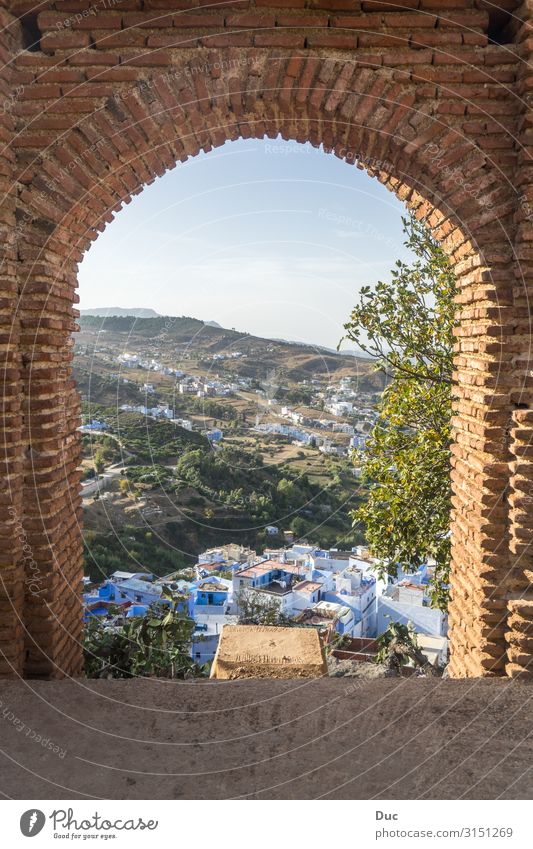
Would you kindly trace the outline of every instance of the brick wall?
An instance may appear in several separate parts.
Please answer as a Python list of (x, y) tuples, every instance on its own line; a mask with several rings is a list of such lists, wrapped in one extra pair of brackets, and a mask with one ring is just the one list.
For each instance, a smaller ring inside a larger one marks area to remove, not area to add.
[(22, 452), (20, 321), (18, 307), (16, 221), (15, 151), (11, 145), (15, 123), (13, 112), (13, 69), (9, 64), (10, 58), (19, 47), (19, 25), (6, 9), (0, 6), (0, 25), (6, 36), (0, 46), (2, 65), (0, 73), (0, 129), (2, 140), (0, 155), (0, 179), (2, 203), (0, 215), (0, 357), (2, 384), (2, 437), (0, 445), (1, 486), (0, 493), (0, 644), (3, 650), (0, 659), (0, 676), (22, 675), (24, 635), (24, 580), (22, 510)]
[[(527, 286), (532, 197), (528, 148), (530, 131), (529, 3), (501, 11), (470, 0), (403, 0), (402, 4), (361, 0), (262, 0), (203, 4), (200, 0), (68, 0), (40, 3), (15, 0), (9, 5), (26, 47), (7, 41), (17, 95), (9, 113), (8, 161), (15, 171), (1, 225), (13, 228), (8, 205), (16, 202), (20, 224), (16, 232), (20, 311), (11, 304), (7, 279), (4, 315), (11, 328), (14, 313), (20, 320), (20, 340), (13, 338), (9, 354), (20, 362), (12, 377), (22, 383), (24, 464), (23, 529), (45, 591), (30, 593), (26, 563), (26, 675), (79, 674), (81, 542), (76, 428), (79, 410), (70, 372), (70, 336), (77, 314), (74, 308), (77, 265), (86, 249), (131, 197), (178, 162), (239, 137), (277, 137), (311, 142), (376, 177), (432, 228), (453, 262), (459, 282), (453, 465), (453, 598), (451, 608), (451, 669), (454, 676), (524, 674), (527, 669), (527, 610), (531, 487), (529, 431), (533, 418), (528, 355), (530, 335)], [(14, 552), (1, 561), (9, 597), (17, 600), (16, 546), (12, 523), (4, 531)], [(20, 642), (16, 648), (8, 648), (21, 670)]]

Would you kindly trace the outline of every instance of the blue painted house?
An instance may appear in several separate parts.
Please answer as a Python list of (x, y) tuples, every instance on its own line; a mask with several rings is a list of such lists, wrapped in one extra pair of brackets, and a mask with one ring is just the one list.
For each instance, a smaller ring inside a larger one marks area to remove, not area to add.
[(228, 601), (229, 589), (221, 580), (215, 577), (209, 577), (198, 582), (195, 595), (195, 606), (218, 606), (222, 607), (226, 605)]
[(149, 605), (156, 601), (160, 598), (162, 590), (162, 585), (137, 578), (131, 578), (116, 584), (111, 584), (114, 594), (116, 602), (127, 601), (142, 604)]

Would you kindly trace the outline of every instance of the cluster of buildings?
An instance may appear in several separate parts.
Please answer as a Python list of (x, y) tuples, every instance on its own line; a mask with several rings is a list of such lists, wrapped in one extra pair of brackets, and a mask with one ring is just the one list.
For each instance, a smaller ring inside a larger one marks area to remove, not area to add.
[(180, 371), (167, 366), (152, 358), (145, 358), (138, 354), (132, 353), (123, 353), (116, 358), (116, 361), (126, 368), (147, 370), (156, 372), (165, 375), (172, 375), (179, 376)]
[(257, 422), (253, 429), (255, 432), (260, 433), (286, 437), (304, 445), (309, 445), (315, 438), (314, 434), (303, 430), (293, 425), (273, 422), (271, 423), (261, 423)]
[[(286, 437), (301, 445), (317, 447), (322, 453), (342, 457), (350, 455), (353, 449), (362, 450), (377, 419), (377, 412), (369, 396), (363, 396), (350, 388), (351, 378), (343, 378), (339, 385), (315, 393), (309, 406), (320, 406), (338, 418), (330, 419), (323, 416), (313, 416), (284, 405), (280, 407), (278, 417), (286, 420), (290, 423), (275, 421), (263, 423), (257, 415), (254, 430), (257, 432)], [(344, 416), (349, 416), (350, 421), (338, 420)], [(345, 400), (344, 395), (349, 395), (352, 400)], [(276, 403), (270, 399), (269, 407)], [(337, 441), (336, 436), (341, 437), (341, 442)], [(309, 383), (320, 383), (318, 380)]]
[(105, 431), (108, 427), (107, 423), (104, 420), (94, 419), (80, 426), (79, 429), (80, 432), (92, 432)]
[[(176, 387), (179, 394), (197, 397), (228, 397), (242, 389), (249, 389), (251, 382), (250, 378), (236, 378), (230, 383), (218, 378), (208, 379), (191, 375), (178, 368), (173, 368), (164, 364), (153, 358), (144, 357), (137, 353), (124, 353), (116, 357), (116, 362), (129, 369), (141, 369), (155, 372), (165, 376), (174, 376), (176, 380)], [(238, 359), (247, 356), (241, 352), (233, 352), (229, 354), (212, 354), (213, 361)], [(146, 394), (151, 394), (155, 392), (154, 385), (146, 383), (139, 389)]]
[(229, 360), (244, 359), (247, 357), (247, 354), (239, 351), (235, 351), (228, 353), (224, 354), (220, 353), (216, 353), (211, 356), (212, 361), (221, 361), (229, 359)]
[(153, 407), (149, 407), (146, 405), (140, 405), (124, 404), (120, 406), (121, 411), (128, 412), (140, 413), (143, 415), (152, 417), (172, 420), (174, 417), (174, 413), (172, 409), (164, 405), (157, 405)]
[(385, 631), (390, 621), (411, 623), (415, 631), (433, 640), (445, 656), (447, 623), (445, 614), (429, 606), (428, 584), (433, 570), (426, 565), (413, 575), (403, 575), (400, 571), (395, 581), (377, 579), (373, 569), (375, 562), (365, 547), (359, 546), (350, 551), (324, 550), (308, 545), (297, 544), (276, 549), (265, 549), (262, 555), (241, 546), (230, 544), (203, 552), (185, 578), (179, 572), (159, 578), (147, 572), (130, 573), (116, 572), (100, 585), (90, 585), (87, 578), (84, 599), (86, 621), (93, 616), (103, 617), (107, 627), (114, 628), (129, 617), (147, 615), (152, 604), (160, 599), (166, 585), (181, 599), (183, 610), (196, 622), (191, 653), (198, 663), (213, 661), (224, 626), (236, 624), (253, 611), (273, 611), (280, 622), (316, 629), (325, 645), (340, 636), (364, 639), (375, 638)]
[(177, 384), (178, 393), (182, 395), (191, 395), (197, 397), (227, 397), (232, 395), (241, 388), (240, 384), (237, 382), (228, 383), (219, 379), (206, 379), (202, 377), (196, 377), (189, 375), (185, 375)]
[(313, 430), (306, 430), (294, 424), (288, 424), (277, 422), (260, 423), (258, 415), (256, 419), (256, 423), (253, 429), (255, 432), (288, 438), (301, 445), (317, 447), (322, 453), (341, 457), (349, 455), (352, 449), (362, 450), (368, 437), (368, 433), (356, 432), (353, 426), (346, 423), (316, 419), (310, 419), (292, 411), (286, 417), (309, 427), (330, 431), (334, 434), (341, 434), (349, 437), (349, 441), (341, 443), (323, 433), (318, 433)]

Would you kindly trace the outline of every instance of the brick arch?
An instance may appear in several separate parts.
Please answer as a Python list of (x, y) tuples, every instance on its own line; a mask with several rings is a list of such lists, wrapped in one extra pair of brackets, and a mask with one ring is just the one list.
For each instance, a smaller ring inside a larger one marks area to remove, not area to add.
[[(116, 89), (112, 97), (93, 98), (93, 113), (69, 115), (60, 135), (36, 154), (20, 153), (20, 200), (27, 208), (40, 208), (56, 238), (64, 237), (82, 251), (131, 197), (178, 162), (237, 138), (281, 138), (311, 143), (367, 171), (428, 220), (435, 234), (454, 261), (461, 246), (463, 254), (489, 245), (496, 232), (512, 243), (515, 193), (511, 170), (480, 149), (476, 135), (477, 121), (450, 122), (432, 109), (427, 87), (403, 78), (391, 68), (367, 68), (354, 62), (344, 65), (326, 58), (240, 52), (241, 67), (234, 67), (237, 57), (210, 53), (207, 64), (187, 63), (176, 70), (159, 71)], [(21, 127), (19, 143), (24, 148), (34, 129), (55, 121), (42, 112)], [(53, 217), (43, 204), (43, 185), (55, 207)], [(230, 63), (231, 75), (222, 80), (219, 68)], [(102, 84), (104, 93), (112, 90)]]
[[(98, 24), (84, 16), (65, 32), (57, 28), (58, 16), (80, 5), (73, 0), (39, 16), (41, 52), (18, 51), (13, 72), (23, 90), (12, 111), (13, 216), (9, 229), (18, 294), (8, 315), (10, 351), (18, 340), (9, 372), (18, 391), (11, 418), (14, 449), (5, 459), (15, 493), (6, 498), (11, 549), (5, 581), (16, 639), (4, 648), (5, 671), (52, 676), (79, 674), (81, 548), (77, 426), (80, 406), (70, 372), (70, 334), (75, 327), (76, 272), (84, 251), (132, 196), (179, 161), (237, 138), (276, 136), (322, 146), (378, 179), (429, 225), (453, 262), (460, 285), (456, 369), (457, 394), (453, 456), (453, 598), (450, 614), (453, 675), (522, 674), (527, 667), (528, 601), (519, 600), (528, 590), (529, 425), (531, 418), (524, 347), (529, 337), (524, 261), (529, 259), (523, 200), (519, 203), (516, 184), (522, 104), (517, 51), (487, 43), (488, 14), (463, 2), (468, 11), (433, 11), (431, 1), (416, 0), (416, 13), (372, 2), (368, 14), (350, 0), (315, 1), (289, 15), (273, 3), (266, 12), (251, 6), (248, 15), (200, 9), (200, 20), (177, 0), (145, 0), (143, 11), (102, 12)], [(327, 17), (327, 34), (315, 32)], [(192, 29), (182, 34), (184, 19)]]

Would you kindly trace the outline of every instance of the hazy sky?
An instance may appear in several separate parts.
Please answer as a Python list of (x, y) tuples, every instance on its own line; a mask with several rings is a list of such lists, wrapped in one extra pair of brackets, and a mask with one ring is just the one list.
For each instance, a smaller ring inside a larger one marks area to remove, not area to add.
[(132, 200), (92, 246), (79, 269), (81, 309), (107, 306), (150, 307), (164, 315), (188, 315), (267, 337), (284, 338), (336, 347), (360, 286), (384, 278), (398, 257), (409, 258), (403, 243), (401, 216), (406, 209), (375, 180), (353, 166), (308, 145), (271, 140), (236, 141), (178, 165)]

